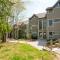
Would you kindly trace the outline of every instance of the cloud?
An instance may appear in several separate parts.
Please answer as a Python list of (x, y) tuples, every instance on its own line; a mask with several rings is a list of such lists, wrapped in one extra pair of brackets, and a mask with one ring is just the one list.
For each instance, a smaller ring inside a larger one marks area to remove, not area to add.
[(23, 13), (26, 18), (29, 17), (30, 17), (34, 14), (45, 12), (45, 10), (48, 6), (49, 7), (53, 6), (56, 2), (58, 0), (22, 0), (25, 2), (26, 8), (26, 9)]

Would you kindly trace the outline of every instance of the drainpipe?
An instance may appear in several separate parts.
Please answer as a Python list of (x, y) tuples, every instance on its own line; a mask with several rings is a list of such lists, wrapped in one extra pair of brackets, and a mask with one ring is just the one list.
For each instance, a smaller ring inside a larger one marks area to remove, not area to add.
[(43, 32), (44, 34), (43, 29), (43, 19), (42, 22), (42, 40), (43, 38)]
[(38, 20), (38, 40), (39, 38), (39, 18)]

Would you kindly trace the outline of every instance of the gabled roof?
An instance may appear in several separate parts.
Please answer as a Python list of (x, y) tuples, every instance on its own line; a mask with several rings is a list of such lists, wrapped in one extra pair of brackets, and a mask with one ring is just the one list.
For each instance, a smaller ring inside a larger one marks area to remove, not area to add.
[(46, 17), (46, 13), (38, 13), (40, 14), (36, 14), (36, 15), (38, 18), (42, 18)]
[(54, 8), (60, 1), (60, 0), (58, 0), (53, 7)]
[(33, 17), (35, 17), (39, 18), (35, 15), (37, 14), (33, 14), (32, 17), (29, 18), (30, 21)]
[(56, 7), (56, 6), (60, 1), (60, 0), (59, 0), (51, 7), (49, 7), (45, 10), (50, 10)]
[(40, 18), (45, 18), (46, 17), (46, 13), (38, 13), (40, 14), (35, 14), (30, 18), (28, 19), (31, 20), (31, 18), (35, 17)]

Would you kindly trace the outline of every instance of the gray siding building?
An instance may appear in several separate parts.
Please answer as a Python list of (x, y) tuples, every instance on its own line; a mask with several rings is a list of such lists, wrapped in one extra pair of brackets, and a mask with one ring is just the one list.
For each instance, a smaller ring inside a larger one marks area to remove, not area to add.
[(54, 38), (52, 39), (59, 38), (60, 38), (60, 0), (58, 0), (54, 6), (50, 7), (49, 6), (46, 10), (47, 12), (46, 13), (34, 14), (29, 20), (29, 24), (30, 34), (33, 35), (31, 34), (36, 33), (38, 38), (45, 38), (49, 39)]

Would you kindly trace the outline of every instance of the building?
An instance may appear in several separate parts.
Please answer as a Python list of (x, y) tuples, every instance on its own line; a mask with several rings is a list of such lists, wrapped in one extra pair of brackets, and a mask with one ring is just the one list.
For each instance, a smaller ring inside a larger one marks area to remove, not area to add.
[(23, 38), (29, 38), (27, 37), (28, 35), (28, 31), (29, 33), (28, 26), (28, 19), (27, 21), (19, 22), (17, 22), (17, 23), (13, 25), (13, 27), (12, 32), (11, 30), (8, 34), (8, 38), (20, 39)]
[(49, 39), (54, 38), (52, 39), (59, 38), (60, 38), (60, 0), (58, 0), (54, 6), (53, 7), (49, 7), (46, 9), (47, 13), (34, 14), (29, 20), (29, 25), (30, 33), (31, 35), (35, 35), (36, 34), (38, 38), (45, 38)]
[(47, 37), (48, 39), (52, 37), (55, 38), (60, 38), (60, 0), (58, 0), (54, 6), (52, 7), (50, 7), (46, 9), (47, 11)]
[(39, 14), (34, 14), (29, 20), (30, 33), (32, 35), (36, 35), (38, 39), (39, 38), (45, 38), (46, 36), (46, 20), (47, 22), (46, 18), (46, 14), (45, 13), (41, 13)]

